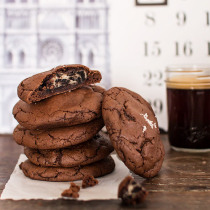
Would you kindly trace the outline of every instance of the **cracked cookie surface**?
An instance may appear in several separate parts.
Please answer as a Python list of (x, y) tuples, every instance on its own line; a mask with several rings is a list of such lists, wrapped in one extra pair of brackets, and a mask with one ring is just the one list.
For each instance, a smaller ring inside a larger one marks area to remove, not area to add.
[(71, 181), (82, 180), (85, 175), (89, 174), (95, 177), (98, 177), (106, 175), (110, 173), (114, 170), (115, 166), (115, 162), (111, 156), (109, 156), (104, 159), (89, 165), (77, 167), (69, 168), (64, 168), (58, 167), (60, 168), (50, 167), (45, 167), (37, 166), (32, 163), (28, 160), (25, 161), (20, 164), (20, 168), (26, 176), (32, 179), (38, 180), (49, 181)]
[(96, 136), (92, 138), (92, 139), (80, 144), (66, 148), (62, 149), (48, 150), (43, 150), (31, 149), (27, 147), (24, 148), (24, 152), (30, 161), (36, 165), (40, 166), (61, 167), (73, 167), (81, 165), (87, 165), (98, 161), (103, 159), (109, 155), (114, 149), (111, 142), (108, 137), (108, 135), (102, 132), (99, 132)]
[(116, 151), (121, 159), (128, 168), (135, 173), (143, 177), (148, 178), (154, 177), (158, 173), (161, 168), (164, 157), (164, 148), (162, 142), (160, 138), (159, 130), (157, 120), (153, 111), (149, 103), (145, 100), (139, 95), (125, 88), (120, 88), (116, 87), (112, 88), (105, 93), (102, 105), (102, 115), (110, 138)]
[(25, 79), (19, 84), (18, 89), (18, 94), (19, 98), (27, 103), (33, 103), (39, 101), (57, 94), (63, 93), (80, 87), (92, 84), (99, 83), (102, 78), (100, 72), (91, 70), (87, 67), (83, 65), (77, 64), (75, 65), (61, 65), (54, 68), (48, 71), (37, 74)]
[(39, 129), (43, 130), (49, 128), (68, 126), (84, 123), (91, 121), (101, 116), (101, 105), (103, 97), (102, 87), (94, 88), (87, 86), (75, 90), (57, 95), (51, 97), (33, 104), (29, 104), (21, 100), (14, 106), (13, 110), (13, 114), (18, 123), (28, 129)]
[(101, 129), (104, 125), (103, 119), (101, 117), (92, 121), (82, 124), (66, 127), (56, 128), (44, 130), (30, 130), (20, 125), (17, 125), (13, 133), (13, 138), (16, 142), (17, 144), (28, 147), (34, 149), (54, 149), (63, 148), (79, 144), (88, 140), (94, 137)]

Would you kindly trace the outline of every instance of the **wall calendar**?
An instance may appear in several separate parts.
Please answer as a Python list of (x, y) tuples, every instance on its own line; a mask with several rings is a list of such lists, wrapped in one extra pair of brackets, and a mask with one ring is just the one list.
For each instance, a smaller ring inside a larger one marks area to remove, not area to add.
[(101, 85), (108, 89), (115, 86), (124, 87), (136, 92), (143, 96), (152, 106), (157, 117), (160, 128), (167, 130), (166, 92), (164, 83), (166, 66), (172, 64), (210, 64), (210, 2), (206, 0), (199, 1), (194, 0), (72, 0), (0, 0), (0, 117), (0, 133), (11, 133), (17, 123), (12, 116), (12, 108), (18, 100), (16, 92), (17, 85), (25, 78), (42, 71), (48, 70), (60, 64), (80, 63), (101, 71), (103, 78)]
[(164, 80), (165, 80), (165, 67), (172, 64), (187, 64), (191, 65), (198, 64), (206, 64), (210, 65), (210, 2), (207, 0), (198, 1), (194, 0), (137, 0), (135, 2), (129, 1), (116, 0), (110, 2), (110, 41), (111, 63), (111, 77), (113, 86), (123, 86), (137, 92), (145, 98), (152, 106), (156, 114), (158, 121), (160, 127), (167, 132), (167, 120), (166, 93)]

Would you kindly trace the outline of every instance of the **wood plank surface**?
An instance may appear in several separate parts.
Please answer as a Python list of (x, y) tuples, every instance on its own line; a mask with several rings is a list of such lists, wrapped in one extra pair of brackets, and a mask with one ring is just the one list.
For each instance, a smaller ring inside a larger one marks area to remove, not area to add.
[[(164, 144), (166, 154), (162, 168), (158, 175), (152, 179), (144, 179), (134, 174), (135, 179), (142, 183), (142, 185), (150, 192), (145, 202), (136, 206), (122, 206), (120, 200), (98, 201), (76, 201), (60, 199), (51, 201), (43, 200), (31, 200), (27, 201), (23, 200), (19, 201), (7, 200), (0, 200), (0, 210), (13, 210), (20, 209), (24, 210), (35, 209), (59, 209), (57, 210), (70, 209), (81, 210), (104, 209), (108, 210), (115, 209), (155, 209), (160, 210), (182, 209), (186, 210), (197, 209), (210, 209), (210, 153), (186, 153), (176, 152), (170, 149), (167, 135), (161, 135), (161, 138)], [(8, 181), (9, 177), (13, 170), (19, 156), (19, 154), (23, 152), (23, 148), (15, 143), (11, 136), (0, 136), (0, 194), (1, 194), (6, 182)]]

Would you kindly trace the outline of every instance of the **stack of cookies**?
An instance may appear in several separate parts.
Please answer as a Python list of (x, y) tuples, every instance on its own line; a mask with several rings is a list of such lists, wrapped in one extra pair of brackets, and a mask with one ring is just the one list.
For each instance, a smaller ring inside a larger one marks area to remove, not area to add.
[(13, 137), (16, 142), (24, 147), (24, 153), (29, 158), (25, 162), (21, 163), (20, 167), (26, 176), (36, 180), (55, 181), (73, 181), (83, 179), (84, 175), (88, 174), (97, 177), (111, 173), (114, 169), (115, 163), (109, 154), (113, 151), (113, 147), (107, 135), (100, 131), (104, 124), (101, 114), (104, 89), (98, 86), (90, 85), (101, 81), (101, 74), (97, 71), (91, 71), (86, 66), (80, 65), (66, 65), (59, 66), (49, 71), (35, 75), (22, 81), (18, 87), (18, 95), (21, 100), (16, 104), (13, 110), (13, 114), (15, 118), (19, 123), (14, 130)]

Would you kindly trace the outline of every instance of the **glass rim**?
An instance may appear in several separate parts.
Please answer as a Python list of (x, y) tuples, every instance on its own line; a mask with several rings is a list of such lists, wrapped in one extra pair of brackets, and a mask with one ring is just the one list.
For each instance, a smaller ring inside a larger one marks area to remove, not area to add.
[(195, 73), (201, 73), (205, 70), (210, 70), (210, 64), (169, 64), (171, 65), (167, 65), (166, 68), (165, 72), (181, 72), (186, 73), (190, 72)]
[(186, 85), (190, 85), (188, 84), (197, 85), (198, 86), (202, 84), (203, 85), (210, 85), (210, 82), (208, 81), (201, 81), (193, 82), (189, 82), (183, 81), (185, 82), (175, 81), (165, 80), (163, 81), (167, 84), (171, 84)]
[(210, 64), (182, 64), (174, 64), (172, 65), (168, 65), (165, 72), (166, 74), (166, 78), (165, 82), (167, 86), (179, 86), (196, 88), (200, 86), (203, 87), (209, 87), (210, 85)]

